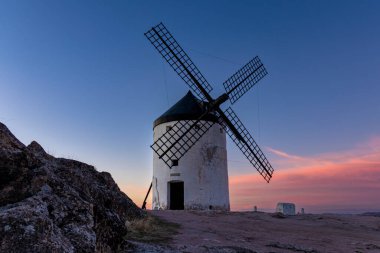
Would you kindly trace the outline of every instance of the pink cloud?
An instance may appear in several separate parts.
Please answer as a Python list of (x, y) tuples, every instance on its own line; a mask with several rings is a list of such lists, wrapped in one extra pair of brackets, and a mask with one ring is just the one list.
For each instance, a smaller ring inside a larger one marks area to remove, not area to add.
[(298, 208), (304, 207), (307, 212), (359, 212), (368, 210), (380, 210), (380, 137), (374, 137), (367, 142), (359, 145), (353, 149), (340, 152), (327, 153), (309, 157), (303, 157), (288, 154), (282, 150), (268, 149), (279, 158), (274, 161), (276, 170), (270, 184), (266, 184), (257, 173), (245, 175), (230, 175), (230, 192), (231, 206), (233, 210), (252, 210), (254, 204), (263, 210), (273, 210), (278, 202), (295, 202)]
[(267, 151), (268, 150), (272, 153), (280, 157), (288, 159), (298, 160), (302, 160), (305, 159), (299, 156), (291, 155), (279, 150), (277, 150), (273, 148), (267, 147)]

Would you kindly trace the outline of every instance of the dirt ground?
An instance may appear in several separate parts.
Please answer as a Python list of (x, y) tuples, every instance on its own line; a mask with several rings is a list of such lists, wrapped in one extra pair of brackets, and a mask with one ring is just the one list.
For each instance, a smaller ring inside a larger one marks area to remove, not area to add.
[(299, 252), (311, 253), (324, 252), (344, 253), (353, 252), (380, 252), (380, 215), (350, 215), (328, 214), (308, 214), (285, 217), (281, 215), (258, 212), (229, 212), (207, 211), (149, 211), (151, 215), (167, 222), (179, 224), (177, 232), (172, 235), (172, 239), (165, 243), (174, 252), (250, 252), (276, 253)]

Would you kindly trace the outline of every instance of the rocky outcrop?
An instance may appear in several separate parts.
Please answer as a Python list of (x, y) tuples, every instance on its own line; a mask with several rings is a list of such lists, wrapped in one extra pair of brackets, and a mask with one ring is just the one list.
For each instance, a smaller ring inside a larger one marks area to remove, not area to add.
[(54, 157), (46, 153), (42, 147), (36, 142), (32, 142), (29, 146), (25, 146), (8, 130), (6, 126), (0, 123), (0, 252), (116, 252), (122, 243), (125, 247), (124, 237), (127, 233), (126, 222), (143, 217), (147, 215), (133, 203), (118, 187), (108, 172), (97, 172), (94, 167), (77, 161)]

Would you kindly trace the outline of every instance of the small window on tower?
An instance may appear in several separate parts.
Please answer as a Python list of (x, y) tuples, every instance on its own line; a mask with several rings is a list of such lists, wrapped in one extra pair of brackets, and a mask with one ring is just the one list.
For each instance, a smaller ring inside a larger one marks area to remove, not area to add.
[(198, 131), (200, 130), (200, 126), (201, 125), (197, 124), (195, 126), (194, 124), (194, 129)]
[(220, 133), (223, 133), (223, 128), (220, 128)]
[(172, 160), (172, 166), (178, 166), (178, 160)]
[(166, 132), (170, 131), (172, 128), (172, 126), (166, 126)]

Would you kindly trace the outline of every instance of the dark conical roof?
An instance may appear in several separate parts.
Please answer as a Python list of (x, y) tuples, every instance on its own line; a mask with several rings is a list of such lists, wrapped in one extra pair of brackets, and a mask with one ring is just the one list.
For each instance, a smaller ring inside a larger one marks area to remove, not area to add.
[[(172, 121), (185, 120), (195, 120), (199, 118), (206, 110), (207, 103), (202, 101), (198, 99), (189, 91), (186, 95), (170, 108), (163, 114), (154, 121), (153, 128), (160, 124)], [(207, 115), (201, 120), (217, 122), (217, 117), (211, 113)]]

